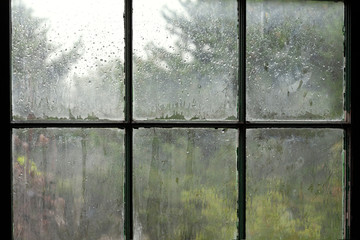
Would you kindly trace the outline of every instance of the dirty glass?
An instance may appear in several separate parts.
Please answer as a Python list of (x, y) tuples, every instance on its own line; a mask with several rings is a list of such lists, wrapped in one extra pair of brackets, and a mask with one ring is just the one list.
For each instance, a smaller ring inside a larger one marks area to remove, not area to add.
[(134, 118), (139, 119), (208, 120), (235, 120), (237, 115), (238, 67), (237, 3), (235, 0), (225, 1), (158, 1), (134, 0), (134, 37), (133, 41), (134, 49)]
[(235, 239), (237, 234), (237, 181), (236, 168), (237, 130), (231, 129), (159, 129), (139, 129), (134, 131), (134, 189), (133, 193), (134, 215), (134, 239), (138, 240), (149, 239)]
[(246, 239), (282, 239), (286, 240), (299, 239), (342, 239), (343, 195), (342, 175), (343, 167), (343, 129), (257, 129), (255, 130), (247, 130), (246, 165)]
[(96, 120), (100, 119), (113, 120), (123, 119), (124, 97), (124, 83), (123, 58), (124, 54), (123, 31), (123, 12), (124, 4), (122, 0), (73, 0), (52, 1), (44, 0), (13, 0), (11, 11), (11, 25), (12, 31), (11, 44), (12, 114), (13, 120), (33, 120), (37, 119), (46, 120)]
[(123, 199), (124, 169), (124, 134), (122, 130), (106, 129), (48, 129), (37, 128), (33, 129), (14, 129), (12, 137), (12, 193), (13, 235), (14, 239), (32, 240), (45, 239), (59, 240), (64, 239), (72, 240), (81, 239), (123, 239), (124, 208)]
[(344, 39), (343, 35), (344, 23), (344, 3), (340, 2), (320, 1), (265, 1), (249, 0), (247, 4), (246, 66), (247, 120), (341, 120), (344, 116), (343, 108), (344, 102), (343, 96), (344, 88)]

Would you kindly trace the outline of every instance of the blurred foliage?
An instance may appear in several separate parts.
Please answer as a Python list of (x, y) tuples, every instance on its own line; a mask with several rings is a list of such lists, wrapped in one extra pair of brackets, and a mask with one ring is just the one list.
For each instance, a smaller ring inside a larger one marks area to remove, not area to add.
[(110, 236), (118, 239), (123, 237), (123, 189), (124, 179), (123, 174), (124, 170), (123, 161), (124, 154), (123, 147), (123, 135), (121, 131), (98, 129), (89, 130), (77, 129), (25, 129), (14, 131), (13, 140), (13, 213), (14, 239), (34, 240), (39, 239), (52, 239), (56, 240), (69, 239), (79, 240), (84, 239), (99, 239), (105, 236)]
[(344, 11), (341, 4), (327, 1), (319, 2), (306, 2), (306, 6), (300, 1), (281, 1), (277, 0), (271, 1), (261, 0), (263, 1), (249, 1), (247, 5), (247, 24), (246, 73), (248, 81), (247, 88), (247, 104), (251, 106), (248, 110), (249, 118), (260, 119), (277, 119), (290, 120), (295, 119), (318, 120), (339, 119), (343, 118), (344, 53), (343, 19)]
[(238, 68), (238, 54), (236, 1), (186, 1), (179, 1), (181, 8), (175, 10), (165, 6), (161, 12), (166, 22), (165, 28), (174, 41), (169, 39), (169, 45), (162, 46), (152, 42), (144, 46), (146, 57), (134, 56), (134, 106), (135, 112), (140, 118), (185, 119), (223, 119), (236, 115), (238, 80), (237, 74)]
[(237, 207), (236, 160), (236, 131), (230, 130), (224, 133), (220, 130), (209, 129), (205, 130), (192, 130), (173, 129), (169, 131), (159, 129), (153, 130), (139, 130), (135, 132), (134, 141), (134, 189), (135, 225), (140, 233), (139, 239), (146, 239), (145, 235), (151, 239), (215, 239), (220, 238), (232, 239), (236, 237)]
[(247, 194), (246, 198), (247, 208), (247, 239), (333, 239), (342, 238), (342, 205), (343, 197), (342, 174), (343, 132), (338, 130), (311, 130), (307, 129), (303, 130), (282, 130), (276, 129), (268, 130), (251, 130), (247, 135)]
[[(68, 130), (21, 129), (14, 131), (13, 148), (13, 213), (14, 239), (75, 239), (123, 239), (123, 204), (124, 166), (123, 135), (115, 131), (74, 129)], [(134, 137), (134, 206), (135, 234), (139, 239), (180, 240), (235, 239), (238, 203), (236, 158), (237, 134), (235, 130), (150, 130)], [(330, 131), (296, 131), (290, 129), (279, 131), (263, 131), (253, 135), (247, 142), (247, 238), (252, 239), (329, 239), (342, 237), (342, 136)], [(176, 39), (174, 52), (149, 42), (146, 48), (147, 58), (134, 57), (136, 85), (135, 106), (140, 114), (162, 119), (206, 119), (216, 116), (234, 120), (234, 113), (225, 109), (236, 109), (238, 59), (237, 29), (232, 7), (236, 5), (234, 1), (180, 1), (186, 15), (164, 8), (163, 13), (167, 29)], [(335, 33), (339, 27), (334, 10), (329, 9), (325, 16), (328, 21), (324, 28), (315, 30), (302, 25), (297, 30), (289, 25), (297, 21), (289, 16), (286, 21), (268, 30), (268, 38), (263, 41), (252, 41), (263, 29), (248, 29), (249, 49), (261, 49), (267, 47), (266, 54), (259, 56), (256, 51), (247, 52), (249, 73), (261, 68), (262, 89), (274, 84), (269, 76), (273, 69), (272, 56), (283, 51), (295, 35), (298, 43), (289, 50), (291, 54), (280, 56), (278, 60), (284, 72), (294, 73), (299, 70), (302, 76), (311, 71), (324, 73), (327, 80), (315, 88), (301, 80), (295, 89), (304, 97), (315, 96), (317, 90), (334, 96), (326, 117), (331, 118), (340, 114), (342, 93), (341, 74), (336, 69), (339, 59), (334, 59), (328, 50), (341, 41)], [(23, 116), (31, 115), (35, 105), (47, 104), (62, 98), (49, 95), (64, 86), (62, 80), (81, 53), (81, 40), (75, 43), (73, 50), (56, 57), (50, 57), (56, 47), (49, 43), (41, 19), (33, 17), (30, 10), (16, 5), (13, 9), (13, 87), (26, 96), (20, 103), (21, 96), (13, 95), (18, 107), (13, 113)], [(63, 106), (70, 120), (86, 118), (76, 105), (87, 104), (94, 107), (94, 112), (88, 113), (87, 120), (110, 118), (105, 112), (122, 112), (121, 104), (124, 92), (122, 62), (104, 64), (86, 77), (76, 76), (74, 80), (78, 99), (73, 99), (75, 107)], [(189, 102), (179, 98), (191, 92), (195, 97), (205, 92), (218, 101), (211, 83), (220, 80), (225, 82), (222, 94), (227, 97), (225, 104), (208, 102), (200, 98)], [(306, 43), (309, 38), (317, 54), (309, 58), (310, 66), (302, 67), (301, 59), (294, 62), (290, 55), (311, 54)], [(79, 99), (89, 92), (99, 90), (110, 93), (102, 99)], [(208, 7), (218, 14), (222, 20), (210, 21), (201, 11)], [(179, 97), (173, 102), (165, 102), (158, 92)], [(92, 81), (97, 88), (82, 88), (81, 82)], [(310, 98), (309, 104), (322, 108), (324, 103)], [(315, 39), (323, 31), (335, 37)], [(201, 106), (212, 107), (212, 104), (220, 104), (205, 114)], [(321, 70), (324, 62), (331, 69), (325, 73)], [(305, 117), (317, 118), (316, 113), (307, 112)], [(254, 111), (263, 111), (262, 106), (254, 104)], [(250, 88), (250, 92), (259, 95), (259, 88)], [(107, 100), (106, 110), (99, 103)], [(61, 117), (44, 116), (55, 120)], [(171, 86), (174, 91), (164, 91)], [(146, 86), (147, 92), (139, 93)], [(42, 85), (47, 86), (39, 93)], [(26, 67), (20, 62), (28, 62)]]
[(69, 89), (63, 79), (70, 70), (70, 68), (80, 57), (82, 53), (82, 40), (78, 39), (74, 44), (64, 51), (59, 51), (59, 46), (55, 44), (48, 38), (47, 33), (50, 27), (46, 24), (46, 20), (33, 16), (33, 11), (25, 6), (22, 2), (12, 3), (12, 63), (12, 88), (17, 91), (12, 91), (13, 96), (13, 113), (16, 118), (26, 118), (43, 117), (44, 113), (52, 113), (55, 117), (60, 108), (67, 108), (61, 104), (56, 106), (54, 110), (54, 103), (63, 100), (62, 97), (66, 93), (58, 90)]

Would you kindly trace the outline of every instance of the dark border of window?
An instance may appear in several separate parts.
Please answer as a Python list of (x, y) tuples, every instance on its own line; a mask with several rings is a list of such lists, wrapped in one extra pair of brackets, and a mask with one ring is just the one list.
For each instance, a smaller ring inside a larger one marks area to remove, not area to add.
[(351, 46), (349, 50), (351, 54), (351, 62), (349, 71), (349, 77), (352, 79), (351, 84), (351, 88), (353, 93), (351, 96), (351, 117), (350, 156), (351, 154), (350, 163), (350, 194), (351, 192), (350, 199), (350, 239), (360, 239), (360, 207), (358, 203), (360, 202), (360, 176), (359, 172), (360, 168), (360, 148), (358, 147), (360, 143), (359, 139), (360, 133), (360, 107), (358, 103), (359, 98), (357, 94), (354, 94), (356, 89), (360, 89), (360, 83), (358, 80), (360, 76), (360, 71), (352, 69), (351, 66), (355, 66), (359, 63), (360, 55), (360, 38), (359, 34), (355, 34), (357, 29), (360, 15), (360, 2), (355, 0), (348, 0), (347, 2), (349, 10), (349, 21), (350, 25), (349, 27)]
[[(1, 133), (4, 138), (2, 150), (6, 152), (2, 164), (4, 172), (2, 180), (6, 210), (3, 215), (5, 224), (5, 239), (12, 239), (12, 204), (11, 197), (12, 193), (11, 184), (11, 149), (12, 129), (19, 128), (52, 127), (109, 128), (125, 128), (126, 166), (125, 176), (126, 180), (125, 186), (125, 227), (126, 239), (132, 239), (133, 234), (132, 203), (132, 129), (153, 127), (170, 128), (176, 127), (187, 128), (234, 128), (239, 130), (238, 170), (239, 182), (238, 230), (239, 234), (238, 239), (245, 239), (245, 203), (245, 186), (245, 140), (246, 129), (255, 128), (337, 128), (345, 130), (345, 143), (348, 147), (347, 162), (348, 166), (346, 174), (347, 186), (347, 194), (345, 206), (347, 212), (346, 231), (346, 239), (360, 239), (360, 216), (359, 211), (360, 193), (360, 176), (358, 172), (360, 168), (360, 150), (359, 146), (360, 122), (360, 111), (359, 106), (356, 102), (357, 98), (356, 94), (351, 94), (351, 88), (353, 93), (359, 88), (359, 71), (354, 71), (352, 66), (356, 66), (355, 60), (359, 59), (359, 34), (350, 34), (356, 32), (356, 22), (360, 16), (359, 1), (353, 0), (344, 0), (345, 6), (345, 43), (346, 71), (345, 75), (346, 83), (345, 107), (347, 111), (345, 122), (328, 122), (324, 121), (314, 122), (291, 121), (281, 122), (245, 122), (245, 54), (246, 34), (244, 26), (246, 25), (246, 0), (238, 0), (239, 26), (239, 50), (240, 54), (239, 61), (239, 105), (239, 121), (215, 122), (184, 122), (132, 121), (132, 114), (132, 0), (125, 0), (125, 60), (126, 94), (125, 121), (115, 122), (104, 121), (100, 122), (12, 122), (11, 111), (11, 71), (10, 67), (11, 45), (11, 29), (10, 12), (11, 0), (1, 1), (1, 20), (3, 36), (7, 35), (7, 43), (3, 43), (2, 60), (2, 70), (3, 84), (1, 88), (1, 101), (3, 105), (3, 111)], [(118, 17), (123, 17), (121, 12)]]

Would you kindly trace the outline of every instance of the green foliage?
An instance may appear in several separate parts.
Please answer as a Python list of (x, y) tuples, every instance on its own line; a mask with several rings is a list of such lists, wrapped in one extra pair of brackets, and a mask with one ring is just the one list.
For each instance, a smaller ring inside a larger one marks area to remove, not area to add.
[(271, 191), (264, 195), (256, 195), (252, 200), (251, 206), (253, 210), (248, 212), (249, 216), (251, 214), (247, 223), (248, 227), (248, 237), (256, 239), (321, 239), (320, 235), (321, 225), (321, 215), (318, 215), (314, 208), (316, 207), (311, 204), (306, 204), (303, 207), (302, 218), (294, 218), (289, 208), (289, 199), (279, 192)]
[[(24, 156), (20, 156), (18, 157), (17, 158), (17, 162), (18, 162), (20, 166), (24, 167), (24, 171), (29, 171), (31, 175), (32, 174), (38, 176), (40, 176), (42, 174), (38, 169), (35, 162), (31, 160), (26, 160), (26, 157)], [(30, 167), (30, 169), (28, 170), (26, 169)]]
[(184, 205), (186, 213), (189, 214), (189, 217), (192, 221), (191, 225), (200, 225), (195, 234), (195, 240), (218, 239), (234, 239), (236, 235), (235, 225), (234, 224), (237, 220), (236, 212), (233, 205), (228, 205), (228, 199), (216, 192), (215, 188), (204, 188), (190, 192), (184, 191), (181, 195), (181, 201)]
[(122, 187), (124, 182), (123, 149), (119, 146), (123, 144), (122, 134), (117, 130), (55, 129), (46, 130), (42, 129), (27, 129), (15, 131), (13, 170), (13, 203), (15, 239), (25, 239), (29, 240), (42, 239), (52, 239), (56, 240), (69, 239), (79, 240), (84, 239), (99, 239), (104, 235), (120, 239), (123, 234), (123, 191)]
[[(15, 132), (18, 139), (14, 139), (14, 181), (13, 185), (14, 227), (16, 239), (40, 239), (102, 239), (106, 235), (119, 239), (123, 237), (124, 209), (123, 201), (124, 167), (123, 135), (115, 131), (77, 129), (65, 130), (23, 129)], [(182, 240), (235, 239), (238, 203), (236, 157), (237, 131), (229, 129), (225, 131), (209, 129), (143, 130), (134, 130), (134, 219), (143, 239)], [(247, 171), (246, 225), (248, 238), (261, 239), (328, 239), (341, 235), (342, 197), (342, 142), (325, 131), (296, 131), (290, 129), (278, 132), (266, 131), (255, 135), (252, 141), (247, 141)], [(207, 114), (200, 106), (212, 107), (198, 97), (204, 92), (213, 97), (211, 86), (216, 81), (225, 81), (224, 95), (237, 96), (237, 38), (235, 1), (210, 1), (180, 1), (186, 15), (165, 8), (163, 14), (168, 30), (176, 39), (174, 52), (149, 42), (146, 59), (135, 57), (135, 106), (140, 113), (153, 114), (153, 118), (178, 120), (193, 119), (206, 119), (210, 116), (228, 116), (226, 120), (237, 120), (233, 113), (225, 114), (224, 105)], [(328, 50), (341, 41), (335, 33), (339, 28), (335, 10), (329, 8), (326, 27), (314, 31), (311, 25), (307, 27), (290, 16), (282, 23), (267, 30), (268, 38), (262, 42), (254, 41), (264, 29), (259, 26), (248, 29), (247, 43), (252, 51), (247, 52), (249, 73), (261, 68), (259, 79), (264, 89), (277, 84), (270, 75), (275, 74), (272, 56), (284, 51), (296, 36), (298, 43), (277, 59), (283, 73), (294, 73), (299, 70), (303, 76), (311, 71), (324, 74), (326, 81), (315, 88), (300, 80), (295, 89), (304, 97), (315, 96), (316, 92), (328, 92), (337, 98), (341, 97), (342, 89), (336, 69), (339, 59), (333, 59)], [(56, 47), (48, 41), (43, 20), (32, 17), (31, 10), (15, 5), (13, 20), (13, 87), (19, 89), (19, 96), (30, 85), (35, 94), (26, 95), (23, 103), (19, 103), (15, 119), (24, 120), (34, 106), (60, 99), (47, 95), (37, 96), (40, 85), (45, 84), (47, 92), (52, 92), (65, 84), (60, 81), (79, 56), (81, 40), (74, 44), (74, 49), (57, 57), (50, 57)], [(74, 77), (75, 90), (79, 96), (97, 90), (110, 93), (103, 98), (109, 99), (105, 111), (95, 103), (100, 99), (73, 100), (77, 104), (88, 104), (95, 107), (94, 112), (85, 114), (78, 109), (64, 108), (69, 119), (98, 120), (104, 112), (122, 111), (121, 104), (124, 93), (123, 68), (120, 60), (114, 63), (104, 64), (87, 77)], [(309, 67), (302, 67), (303, 57), (294, 62), (292, 57), (310, 53), (312, 49), (306, 49), (308, 39), (312, 39), (316, 57), (309, 57)], [(62, 215), (56, 212), (55, 201), (62, 200), (67, 204)], [(338, 101), (334, 101), (327, 117), (338, 115)], [(208, 7), (220, 17), (211, 22), (211, 14), (201, 14)], [(324, 31), (337, 37), (314, 39)], [(320, 116), (307, 111), (303, 116), (314, 120)], [(181, 98), (191, 92), (196, 97), (190, 102)], [(325, 73), (321, 64), (326, 62), (331, 70)], [(259, 56), (256, 50), (267, 48), (266, 54)], [(90, 80), (96, 87), (80, 87)], [(311, 98), (308, 105), (324, 104)], [(35, 118), (42, 116), (48, 120), (58, 120), (42, 113)], [(39, 140), (44, 131), (48, 137), (46, 141)], [(173, 102), (164, 101), (171, 95), (176, 96)], [(297, 141), (297, 146), (291, 145), (291, 141)], [(300, 25), (296, 30), (291, 24)], [(260, 94), (255, 87), (252, 92)], [(269, 112), (271, 118), (277, 113)], [(267, 11), (265, 18), (272, 16)], [(160, 96), (159, 92), (168, 96)]]
[(169, 132), (156, 129), (136, 132), (135, 138), (134, 175), (134, 203), (136, 220), (142, 228), (142, 234), (147, 236), (151, 239), (171, 239), (175, 240), (192, 239), (206, 239), (219, 238), (234, 239), (236, 235), (237, 209), (236, 158), (235, 143), (229, 139), (235, 140), (235, 131), (223, 132), (219, 130), (203, 131), (173, 129)]
[(342, 138), (341, 131), (304, 130), (300, 131), (290, 130), (269, 130), (248, 134), (248, 150), (249, 154), (247, 160), (247, 194), (246, 198), (247, 206), (247, 234), (248, 238), (263, 239), (329, 239), (342, 237), (342, 148)]

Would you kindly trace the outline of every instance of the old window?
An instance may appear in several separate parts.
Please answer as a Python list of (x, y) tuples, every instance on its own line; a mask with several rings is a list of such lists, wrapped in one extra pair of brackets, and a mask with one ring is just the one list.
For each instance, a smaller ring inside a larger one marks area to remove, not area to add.
[(75, 1), (11, 0), (11, 114), (12, 224), (13, 239), (197, 239), (313, 239), (346, 238), (350, 236), (349, 204), (351, 127), (350, 114), (350, 60), (349, 3), (336, 1), (275, 1), (257, 0), (155, 1), (135, 0)]

